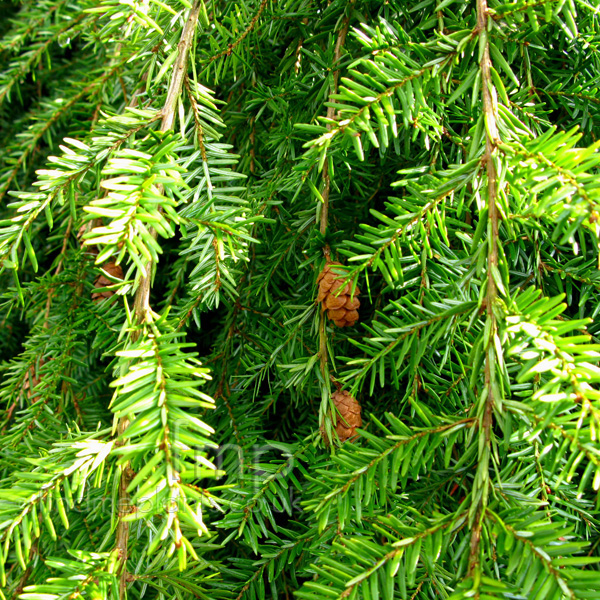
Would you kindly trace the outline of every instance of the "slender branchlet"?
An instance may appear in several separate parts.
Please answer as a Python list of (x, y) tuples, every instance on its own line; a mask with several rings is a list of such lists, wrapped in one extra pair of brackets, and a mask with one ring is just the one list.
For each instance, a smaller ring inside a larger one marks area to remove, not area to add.
[(497, 195), (497, 174), (494, 160), (497, 152), (498, 134), (495, 101), (491, 71), (491, 65), (487, 26), (488, 22), (488, 11), (487, 0), (477, 0), (477, 31), (479, 38), (481, 56), (480, 71), (482, 84), (483, 114), (486, 129), (484, 158), (487, 177), (487, 212), (489, 237), (488, 244), (487, 273), (487, 287), (485, 301), (489, 333), (485, 343), (484, 384), (485, 404), (480, 414), (480, 434), (484, 441), (479, 445), (480, 451), (474, 493), (477, 503), (470, 544), (469, 573), (474, 574), (479, 568), (480, 545), (483, 519), (487, 502), (489, 462), (491, 453), (491, 441), (493, 418), (493, 408), (496, 400), (494, 380), (496, 376), (496, 350), (494, 340), (497, 334), (496, 302), (498, 292), (494, 277), (498, 264), (498, 222)]
[[(200, 3), (198, 0), (190, 10), (178, 47), (178, 55), (175, 62), (165, 102), (162, 111), (162, 118), (160, 130), (164, 132), (169, 131), (173, 126), (175, 114), (187, 71), (189, 53), (192, 43), (198, 20), (200, 9)], [(147, 261), (145, 275), (141, 277), (135, 298), (134, 309), (138, 323), (144, 322), (150, 309), (150, 295), (153, 265), (151, 261)], [(151, 232), (156, 238), (156, 231)]]
[[(330, 102), (333, 101), (331, 97), (337, 93), (340, 69), (338, 68), (342, 50), (349, 28), (350, 17), (348, 13), (344, 18), (338, 34), (334, 51), (333, 65), (336, 67), (333, 73), (333, 85), (330, 92)], [(321, 234), (325, 235), (328, 225), (330, 186), (331, 186), (328, 161), (326, 159), (322, 171), (323, 188), (322, 195), (323, 202), (321, 206), (320, 221), (319, 227)], [(326, 317), (325, 313), (321, 311), (319, 323), (319, 355), (321, 373), (327, 389), (329, 385), (327, 348)], [(335, 115), (335, 106), (328, 106), (327, 111), (327, 117), (330, 121)], [(326, 260), (330, 260), (330, 249), (328, 244), (323, 249)], [(327, 129), (331, 128), (330, 122)]]
[[(178, 47), (178, 55), (174, 65), (165, 103), (162, 110), (162, 118), (160, 130), (164, 132), (168, 131), (173, 127), (175, 113), (187, 72), (188, 59), (189, 53), (197, 23), (200, 9), (200, 3), (198, 0), (190, 10)], [(129, 495), (127, 491), (131, 478), (129, 463), (125, 463), (121, 468), (119, 491), (119, 519), (116, 535), (116, 546), (121, 564), (120, 571), (119, 591), (121, 600), (125, 597), (125, 590), (128, 579), (127, 564), (129, 536), (129, 523), (123, 519), (131, 510)], [(139, 324), (145, 322), (150, 310), (150, 294), (153, 264), (149, 261), (145, 264), (146, 274), (141, 279), (135, 297), (135, 316)], [(128, 419), (120, 418), (117, 429), (118, 435), (122, 435), (129, 423)], [(139, 335), (139, 330), (135, 330), (133, 335)], [(156, 232), (152, 230), (152, 235), (156, 238)]]

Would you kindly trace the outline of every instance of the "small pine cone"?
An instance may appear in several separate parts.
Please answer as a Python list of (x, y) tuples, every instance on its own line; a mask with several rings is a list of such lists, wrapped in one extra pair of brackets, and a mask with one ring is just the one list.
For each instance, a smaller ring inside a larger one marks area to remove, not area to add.
[(358, 310), (360, 303), (357, 297), (361, 291), (356, 287), (352, 296), (351, 293), (352, 286), (350, 282), (344, 284), (343, 282), (346, 277), (346, 272), (341, 268), (334, 268), (342, 265), (338, 262), (328, 262), (318, 277), (317, 282), (319, 286), (317, 301), (321, 303), (321, 308), (323, 311), (327, 310), (328, 317), (339, 327), (352, 326), (359, 319)]
[[(356, 429), (362, 426), (361, 407), (357, 400), (346, 390), (341, 390), (332, 394), (332, 399), (339, 413), (334, 415), (333, 421), (336, 433), (341, 443), (357, 436)], [(321, 434), (324, 440), (328, 443), (326, 435), (323, 428), (321, 428)]]
[[(109, 262), (101, 268), (112, 277), (118, 279), (123, 279), (123, 272), (121, 266), (116, 264), (115, 262)], [(97, 288), (103, 288), (114, 285), (114, 282), (102, 273), (94, 280), (94, 286)], [(104, 290), (106, 291), (94, 292), (92, 294), (92, 299), (95, 303), (101, 301), (114, 295), (115, 292), (111, 290)]]

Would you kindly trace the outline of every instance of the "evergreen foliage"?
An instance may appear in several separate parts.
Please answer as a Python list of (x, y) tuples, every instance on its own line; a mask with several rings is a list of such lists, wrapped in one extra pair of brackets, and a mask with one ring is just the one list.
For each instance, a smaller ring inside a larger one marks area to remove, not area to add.
[[(290, 599), (594, 599), (599, 597), (600, 406), (599, 146), (600, 3), (596, 0), (385, 0), (3, 0), (0, 6), (0, 178), (0, 599)], [(338, 329), (316, 302), (318, 274), (329, 260), (343, 262), (350, 296), (360, 288), (360, 321)], [(332, 392), (345, 389), (362, 404), (362, 426), (356, 438), (340, 443)]]

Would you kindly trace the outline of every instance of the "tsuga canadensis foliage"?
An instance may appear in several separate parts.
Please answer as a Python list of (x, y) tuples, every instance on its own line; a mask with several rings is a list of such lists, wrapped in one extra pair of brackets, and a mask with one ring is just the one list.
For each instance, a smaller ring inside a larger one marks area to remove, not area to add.
[(0, 0), (0, 600), (336, 600), (579, 600), (600, 598), (600, 321), (600, 0)]

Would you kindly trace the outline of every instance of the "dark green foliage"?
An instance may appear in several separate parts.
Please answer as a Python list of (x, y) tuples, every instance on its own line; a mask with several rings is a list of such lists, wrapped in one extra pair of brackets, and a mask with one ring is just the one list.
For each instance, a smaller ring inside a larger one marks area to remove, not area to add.
[[(298, 0), (43, 0), (0, 3), (0, 577), (0, 599), (50, 600), (84, 598), (263, 600), (269, 598), (396, 600), (444, 598), (593, 599), (600, 597), (598, 492), (600, 488), (599, 200), (599, 2), (595, 0), (440, 1)], [(337, 329), (316, 306), (316, 279), (328, 256), (347, 265), (347, 281), (360, 288), (360, 319), (354, 327)], [(342, 386), (362, 405), (363, 426), (355, 442), (335, 443), (331, 393)], [(92, 302), (101, 268), (120, 263), (125, 279), (110, 278), (111, 298)]]

